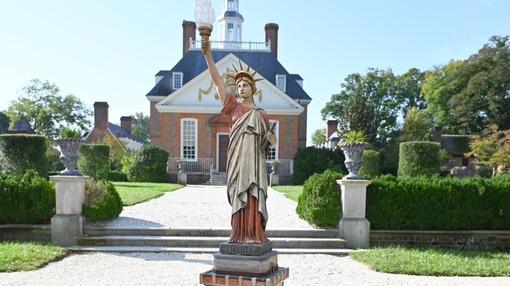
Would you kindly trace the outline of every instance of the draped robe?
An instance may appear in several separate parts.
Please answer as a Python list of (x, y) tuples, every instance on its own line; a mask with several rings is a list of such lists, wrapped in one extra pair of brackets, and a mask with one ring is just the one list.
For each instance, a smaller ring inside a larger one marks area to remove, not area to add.
[(266, 207), (267, 189), (266, 164), (266, 151), (262, 147), (267, 130), (268, 122), (265, 112), (259, 108), (248, 108), (237, 102), (233, 94), (228, 94), (222, 112), (230, 118), (230, 139), (227, 156), (227, 190), (229, 203), (232, 207), (232, 215), (231, 220), (232, 230), (230, 242), (235, 243), (264, 243), (268, 240), (264, 230), (268, 219), (268, 215)]

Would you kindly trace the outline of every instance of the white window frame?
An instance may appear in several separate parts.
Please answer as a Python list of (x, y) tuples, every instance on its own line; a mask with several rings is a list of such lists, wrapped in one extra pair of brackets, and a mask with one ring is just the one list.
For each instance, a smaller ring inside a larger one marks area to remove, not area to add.
[(269, 130), (273, 124), (276, 123), (275, 129), (274, 132), (276, 136), (277, 140), (277, 142), (275, 146), (271, 147), (271, 151), (273, 148), (275, 151), (275, 158), (272, 159), (266, 158), (267, 161), (278, 160), (279, 160), (279, 145), (280, 141), (279, 130), (279, 121), (277, 120), (269, 120), (269, 128), (268, 126)]
[[(183, 160), (188, 161), (197, 161), (198, 159), (198, 119), (194, 118), (182, 118), (180, 124), (180, 156)], [(184, 158), (184, 122), (185, 122), (188, 121), (194, 122), (195, 128), (194, 132), (195, 142), (194, 141), (195, 145), (194, 147), (195, 151), (194, 158), (190, 159), (191, 158)]]
[[(286, 75), (284, 74), (277, 74), (276, 76), (275, 83), (278, 88), (284, 92), (286, 92)], [(279, 85), (279, 80), (282, 80), (283, 87)]]
[[(182, 87), (184, 79), (183, 72), (173, 72), (172, 75), (172, 86), (173, 90), (176, 90)], [(176, 76), (180, 76), (180, 84), (179, 87), (176, 83)]]

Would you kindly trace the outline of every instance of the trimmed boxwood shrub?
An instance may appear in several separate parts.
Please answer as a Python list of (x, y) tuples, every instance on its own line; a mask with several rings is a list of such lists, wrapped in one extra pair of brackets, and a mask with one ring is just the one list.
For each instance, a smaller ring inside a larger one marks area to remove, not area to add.
[(169, 153), (166, 151), (151, 145), (144, 145), (140, 151), (136, 155), (135, 159), (133, 163), (129, 169), (128, 176), (129, 181), (140, 182), (164, 182), (168, 180), (167, 169), (167, 164)]
[(439, 156), (440, 144), (435, 142), (421, 141), (412, 141), (410, 142), (405, 142), (400, 144), (399, 161), (398, 175), (401, 176), (422, 176), (420, 175), (428, 176), (440, 173), (440, 161)]
[(120, 171), (116, 170), (114, 171), (110, 171), (108, 175), (108, 179), (109, 181), (120, 182), (128, 182), (127, 174), (124, 173)]
[(335, 225), (339, 222), (341, 212), (340, 191), (336, 181), (342, 177), (341, 173), (330, 170), (326, 170), (324, 173), (312, 175), (304, 184), (302, 193), (298, 196), (298, 204), (296, 211), (299, 217), (314, 225), (320, 226)]
[(24, 175), (14, 174), (0, 174), (0, 224), (27, 223), (39, 223), (48, 222), (51, 217), (54, 213), (55, 207), (55, 189), (53, 184), (44, 178), (39, 176), (34, 170), (29, 170)]
[(38, 135), (24, 134), (4, 134), (0, 136), (0, 163), (4, 172), (22, 174), (31, 169), (35, 170), (40, 176), (46, 177), (47, 175), (49, 165), (46, 155), (47, 146), (46, 137)]
[(121, 199), (113, 184), (105, 181), (98, 181), (91, 180), (86, 182), (85, 189), (85, 201), (83, 205), (83, 214), (87, 220), (91, 221), (110, 220), (118, 217), (124, 207)]
[(380, 175), (381, 175), (381, 167), (380, 154), (378, 151), (370, 150), (364, 150), (362, 154), (362, 159), (361, 166), (359, 171), (361, 176), (368, 179), (371, 179)]
[(382, 176), (373, 180), (367, 189), (367, 217), (371, 224), (371, 229), (398, 230), (510, 230), (510, 179), (505, 177), (492, 179), (485, 179), (477, 177), (460, 179), (456, 178), (442, 178), (438, 176), (428, 177), (404, 177)]
[(84, 175), (90, 176), (96, 180), (107, 179), (110, 170), (109, 163), (109, 146), (104, 144), (84, 144), (80, 146), (79, 153), (78, 168), (80, 172)]
[(312, 147), (306, 147), (308, 148), (299, 149), (296, 154), (294, 159), (293, 182), (298, 185), (302, 184), (312, 175), (316, 173), (322, 173), (326, 170), (333, 170), (347, 175), (347, 171), (344, 164), (345, 158), (343, 152), (339, 149), (331, 150)]

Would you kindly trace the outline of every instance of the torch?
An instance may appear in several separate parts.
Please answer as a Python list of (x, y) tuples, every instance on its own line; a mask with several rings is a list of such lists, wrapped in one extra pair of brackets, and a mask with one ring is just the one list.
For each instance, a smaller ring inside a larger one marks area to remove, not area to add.
[(213, 24), (215, 16), (214, 8), (213, 8), (210, 0), (196, 0), (195, 11), (195, 21), (197, 25), (197, 28), (202, 41), (208, 41), (213, 29)]

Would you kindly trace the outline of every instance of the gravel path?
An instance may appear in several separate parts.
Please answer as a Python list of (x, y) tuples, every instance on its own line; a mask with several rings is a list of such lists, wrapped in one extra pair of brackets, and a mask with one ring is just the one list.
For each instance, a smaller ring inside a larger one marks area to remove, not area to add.
[[(210, 270), (212, 266), (212, 254), (141, 253), (121, 254), (103, 253), (74, 254), (58, 262), (52, 263), (41, 269), (29, 272), (13, 273), (0, 273), (0, 285), (112, 285), (172, 285), (179, 286), (198, 285), (199, 273)], [(493, 286), (510, 286), (510, 277), (494, 277), (490, 278), (472, 277), (467, 278), (459, 277), (428, 277), (385, 274), (372, 271), (363, 265), (348, 258), (325, 255), (279, 255), (279, 266), (290, 267), (290, 278), (285, 282), (285, 286), (335, 285), (350, 286), (403, 285), (423, 286), (427, 285), (442, 286)]]
[[(125, 207), (119, 218), (107, 223), (93, 225), (99, 225), (113, 227), (155, 227), (190, 228), (201, 228), (230, 229), (230, 222), (231, 208), (228, 202), (226, 190), (226, 186), (205, 186), (188, 186), (173, 192), (166, 193), (161, 197), (133, 206)], [(266, 229), (314, 229), (311, 225), (298, 217), (295, 211), (297, 204), (293, 201), (284, 197), (284, 195), (269, 188), (267, 204), (269, 219)]]

